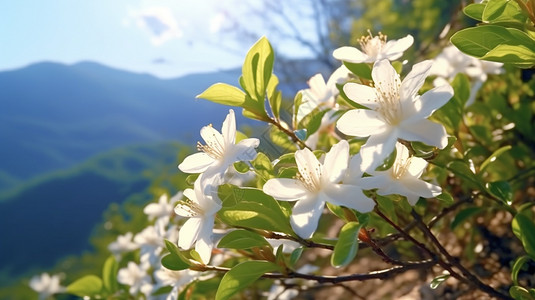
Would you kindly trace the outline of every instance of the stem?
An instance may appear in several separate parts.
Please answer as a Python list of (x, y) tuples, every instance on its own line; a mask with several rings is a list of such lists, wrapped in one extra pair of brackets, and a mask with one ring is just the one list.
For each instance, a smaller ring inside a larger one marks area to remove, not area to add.
[(318, 243), (298, 237), (276, 233), (274, 232), (267, 232), (267, 231), (262, 233), (263, 236), (267, 238), (276, 239), (284, 239), (289, 240), (300, 243), (302, 245), (309, 248), (318, 248), (330, 250), (334, 250), (334, 246), (331, 245)]
[[(326, 276), (307, 274), (296, 272), (289, 272), (288, 274), (278, 273), (266, 273), (262, 275), (263, 278), (280, 279), (293, 279), (297, 278), (316, 281), (320, 283), (326, 283), (337, 284), (350, 281), (362, 281), (374, 279), (386, 279), (395, 275), (409, 270), (418, 269), (425, 269), (430, 267), (437, 262), (433, 259), (429, 259), (421, 261), (408, 263), (403, 266), (398, 266), (377, 271), (373, 271), (368, 273), (359, 273), (342, 276)], [(189, 268), (198, 271), (208, 271), (227, 272), (231, 270), (231, 268), (203, 265), (196, 265)]]
[(534, 25), (535, 25), (535, 15), (533, 13), (526, 5), (522, 0), (515, 0), (515, 1), (520, 7), (520, 8), (526, 12), (529, 18)]
[(267, 121), (267, 122), (275, 126), (284, 133), (291, 138), (291, 139), (294, 143), (299, 145), (302, 148), (308, 148), (309, 150), (313, 150), (305, 144), (305, 143), (295, 135), (295, 133), (281, 125), (282, 124), (275, 119), (270, 117)]
[(411, 213), (414, 218), (418, 221), (418, 227), (421, 229), (425, 236), (429, 238), (439, 251), (446, 258), (449, 263), (459, 269), (464, 276), (468, 279), (471, 284), (476, 286), (479, 289), (493, 296), (503, 299), (511, 299), (510, 297), (501, 293), (490, 286), (487, 285), (474, 275), (459, 262), (458, 259), (453, 257), (441, 244), (436, 237), (431, 231), (425, 224), (421, 218), (421, 217), (416, 211), (412, 210)]

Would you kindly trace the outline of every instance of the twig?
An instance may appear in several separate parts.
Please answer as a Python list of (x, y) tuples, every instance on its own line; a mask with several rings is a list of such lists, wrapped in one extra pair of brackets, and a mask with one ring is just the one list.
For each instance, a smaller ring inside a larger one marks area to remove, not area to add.
[[(339, 284), (339, 283), (351, 281), (362, 281), (374, 279), (387, 279), (397, 274), (405, 272), (409, 270), (429, 268), (437, 262), (433, 259), (428, 259), (426, 260), (409, 263), (403, 266), (397, 266), (390, 268), (377, 271), (373, 271), (368, 273), (359, 273), (341, 276), (325, 276), (309, 274), (305, 274), (297, 272), (288, 272), (287, 274), (279, 273), (266, 273), (262, 275), (263, 278), (278, 279), (299, 279), (312, 280), (321, 283)], [(231, 268), (221, 267), (206, 265), (196, 265), (189, 268), (198, 271), (206, 271), (227, 272), (231, 270)]]
[(270, 118), (265, 120), (267, 121), (267, 122), (275, 126), (289, 137), (296, 144), (297, 144), (302, 148), (308, 148), (309, 150), (313, 150), (305, 144), (305, 142), (298, 138), (295, 133), (286, 128), (279, 122), (275, 119), (274, 118)]
[(484, 283), (461, 264), (458, 259), (453, 257), (442, 245), (431, 231), (425, 224), (418, 213), (413, 210), (412, 209), (411, 213), (414, 218), (418, 221), (418, 227), (421, 229), (425, 236), (429, 238), (439, 251), (446, 258), (449, 263), (459, 269), (464, 276), (468, 279), (471, 284), (476, 286), (479, 289), (493, 296), (497, 297), (501, 299), (513, 299), (507, 295), (505, 295)]

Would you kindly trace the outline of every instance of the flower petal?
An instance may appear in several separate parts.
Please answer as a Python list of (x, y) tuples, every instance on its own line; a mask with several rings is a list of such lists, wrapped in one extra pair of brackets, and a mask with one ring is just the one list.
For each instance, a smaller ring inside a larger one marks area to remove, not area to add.
[(396, 129), (392, 131), (388, 131), (382, 134), (370, 136), (365, 144), (361, 147), (360, 152), (362, 159), (362, 163), (361, 167), (365, 172), (369, 172), (375, 170), (378, 166), (382, 165), (384, 161), (392, 152), (395, 146), (398, 137)]
[(418, 178), (422, 175), (423, 172), (426, 168), (428, 164), (427, 161), (421, 158), (417, 157), (412, 157), (410, 161), (410, 165), (408, 167), (407, 172), (412, 176)]
[(268, 194), (278, 200), (287, 201), (292, 201), (303, 198), (307, 195), (308, 191), (299, 180), (287, 178), (275, 178), (269, 180), (264, 184), (263, 189), (264, 193)]
[(313, 182), (320, 183), (321, 179), (320, 175), (323, 167), (320, 163), (316, 157), (308, 148), (301, 149), (296, 151), (295, 157), (299, 172), (303, 177), (310, 177)]
[(374, 171), (370, 173), (374, 176), (368, 177), (364, 177), (360, 180), (359, 181), (359, 186), (363, 189), (367, 190), (376, 189), (381, 189), (387, 187), (391, 185), (392, 181), (390, 174), (389, 175), (390, 171), (386, 171)]
[(409, 73), (403, 80), (401, 85), (400, 96), (401, 101), (407, 100), (411, 100), (418, 92), (424, 83), (433, 63), (431, 60), (427, 60), (414, 65), (412, 69)]
[(354, 109), (343, 114), (337, 122), (336, 126), (339, 131), (347, 135), (362, 137), (366, 137), (372, 135), (382, 134), (390, 128), (390, 125), (383, 121), (381, 114), (373, 110), (361, 109)]
[(212, 127), (211, 123), (210, 125), (202, 127), (200, 132), (201, 136), (207, 145), (211, 147), (217, 147), (218, 149), (223, 151), (225, 148), (224, 149), (225, 142), (223, 137), (222, 134)]
[(206, 264), (208, 264), (210, 260), (214, 244), (212, 240), (213, 231), (213, 227), (215, 219), (213, 215), (203, 220), (202, 227), (195, 245), (195, 249), (199, 254), (202, 260)]
[(324, 200), (319, 197), (313, 196), (297, 201), (292, 211), (292, 215), (290, 219), (290, 222), (293, 229), (300, 237), (305, 238), (310, 238), (316, 229), (325, 204)]
[(362, 213), (366, 213), (372, 211), (375, 205), (374, 201), (363, 194), (362, 188), (354, 185), (342, 184), (336, 184), (331, 186), (324, 191), (325, 195), (330, 199), (329, 202), (336, 205), (343, 206), (354, 209)]
[(230, 109), (228, 114), (222, 125), (222, 135), (225, 145), (226, 147), (235, 143), (236, 129), (236, 124), (234, 110)]
[(403, 122), (399, 124), (398, 137), (405, 140), (410, 141), (419, 141), (429, 145), (437, 147), (441, 149), (445, 148), (447, 146), (448, 142), (446, 130), (442, 124), (435, 123), (426, 119), (422, 119), (418, 120), (412, 120)]
[(184, 159), (182, 163), (177, 166), (182, 172), (189, 173), (201, 173), (205, 171), (213, 164), (217, 161), (207, 154), (203, 152), (199, 152), (188, 156)]
[(324, 173), (321, 177), (326, 176), (325, 180), (326, 179), (331, 182), (336, 183), (340, 181), (345, 173), (348, 166), (349, 156), (349, 145), (346, 140), (342, 140), (331, 147), (330, 151), (326, 154), (325, 159), (323, 165), (323, 169)]
[(343, 86), (343, 90), (347, 97), (353, 101), (368, 108), (373, 109), (377, 108), (379, 104), (378, 103), (376, 89), (369, 86), (364, 85), (350, 82)]
[(257, 155), (257, 153), (255, 149), (259, 146), (260, 141), (256, 138), (248, 138), (240, 141), (235, 147), (233, 153), (234, 158), (235, 156), (235, 160), (232, 162), (241, 161), (249, 161), (255, 159)]
[(182, 226), (179, 232), (178, 242), (178, 246), (183, 249), (186, 250), (191, 248), (193, 244), (197, 239), (202, 225), (202, 218), (194, 217), (187, 220)]
[(431, 114), (444, 105), (452, 98), (454, 93), (453, 89), (449, 84), (445, 84), (434, 88), (428, 91), (418, 98), (414, 103), (416, 112), (411, 116), (407, 116), (407, 119), (418, 118), (428, 118)]
[(342, 181), (346, 184), (349, 184), (358, 185), (358, 183), (362, 177), (364, 171), (361, 166), (362, 166), (362, 158), (359, 152), (357, 154), (350, 158), (347, 171), (345, 177)]
[(402, 56), (403, 52), (409, 48), (413, 43), (414, 39), (411, 35), (407, 35), (406, 37), (396, 40), (392, 40), (387, 42), (383, 48), (383, 50), (382, 50), (384, 58), (388, 58), (390, 60), (395, 60)]
[(375, 86), (377, 90), (383, 93), (392, 94), (397, 94), (401, 85), (401, 81), (399, 75), (388, 60), (384, 59), (376, 62), (375, 63), (372, 70), (372, 76)]
[[(440, 195), (442, 191), (441, 187), (432, 184), (416, 178), (411, 176), (405, 176), (400, 179), (400, 181), (407, 190), (419, 196), (426, 198), (431, 198)], [(404, 194), (398, 193), (402, 195)]]
[(333, 57), (338, 60), (345, 61), (352, 63), (361, 63), (366, 61), (369, 57), (358, 49), (354, 47), (345, 46), (337, 49), (333, 51)]

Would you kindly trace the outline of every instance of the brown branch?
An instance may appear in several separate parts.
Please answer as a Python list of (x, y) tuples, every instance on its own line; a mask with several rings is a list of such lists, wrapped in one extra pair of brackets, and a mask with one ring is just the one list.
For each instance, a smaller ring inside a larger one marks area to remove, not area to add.
[(275, 126), (289, 137), (294, 143), (298, 145), (302, 148), (308, 148), (309, 150), (313, 150), (305, 144), (305, 142), (298, 138), (295, 133), (290, 130), (286, 128), (279, 122), (275, 119), (270, 117), (267, 121), (267, 122)]
[[(362, 281), (374, 279), (387, 279), (397, 274), (416, 269), (425, 269), (432, 266), (437, 262), (433, 258), (421, 261), (408, 263), (403, 266), (396, 266), (391, 268), (365, 273), (358, 273), (349, 275), (337, 276), (326, 276), (307, 274), (296, 272), (290, 272), (286, 274), (280, 273), (266, 273), (262, 275), (263, 278), (276, 279), (299, 279), (312, 280), (324, 284), (324, 283), (337, 284), (350, 281)], [(227, 272), (231, 270), (231, 268), (203, 265), (196, 265), (189, 268), (198, 271), (206, 271)]]
[(467, 278), (469, 283), (474, 286), (492, 296), (497, 297), (501, 299), (513, 299), (507, 295), (501, 293), (490, 286), (484, 283), (461, 264), (458, 259), (453, 257), (442, 245), (431, 231), (425, 224), (421, 218), (421, 217), (416, 211), (412, 210), (411, 213), (414, 219), (418, 221), (418, 225), (417, 226), (421, 229), (425, 236), (429, 238), (442, 255), (446, 258), (449, 263), (461, 271), (462, 274)]

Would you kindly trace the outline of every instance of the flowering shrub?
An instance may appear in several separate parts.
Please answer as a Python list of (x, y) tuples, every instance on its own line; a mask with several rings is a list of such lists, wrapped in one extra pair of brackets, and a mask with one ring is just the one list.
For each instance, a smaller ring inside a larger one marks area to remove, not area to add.
[[(456, 283), (459, 292), (503, 299), (535, 299), (535, 280), (528, 270), (533, 270), (535, 256), (534, 187), (535, 161), (534, 81), (520, 82), (517, 67), (525, 68), (535, 65), (535, 1), (490, 0), (467, 6), (464, 13), (482, 22), (481, 26), (464, 29), (454, 34), (448, 47), (433, 60), (396, 62), (414, 41), (410, 35), (396, 41), (388, 41), (383, 34), (361, 38), (361, 50), (344, 46), (333, 53), (343, 64), (326, 82), (320, 74), (309, 80), (310, 88), (300, 91), (291, 103), (284, 102), (276, 75), (272, 74), (274, 55), (267, 38), (260, 39), (247, 53), (238, 87), (217, 82), (197, 97), (241, 109), (244, 116), (267, 123), (268, 130), (262, 139), (249, 138), (236, 130), (235, 111), (231, 108), (219, 132), (210, 125), (200, 129), (205, 144), (198, 143), (198, 151), (180, 162), (179, 170), (191, 174), (193, 186), (169, 199), (165, 196), (143, 209), (153, 224), (137, 234), (127, 233), (108, 246), (113, 255), (105, 262), (102, 276), (88, 275), (62, 288), (57, 277), (44, 276), (32, 280), (32, 287), (46, 297), (54, 293), (67, 293), (90, 298), (125, 299), (130, 297), (144, 299), (228, 299), (239, 293), (248, 298), (288, 299), (310, 290), (344, 285), (350, 294), (359, 295), (349, 284), (353, 282), (392, 278), (411, 270), (421, 270), (433, 290), (445, 282)], [(360, 254), (380, 259), (388, 267), (356, 270), (350, 267), (359, 261)], [(504, 251), (510, 255), (498, 260), (493, 244), (497, 236), (509, 240)], [(483, 272), (489, 259), (502, 264)], [(508, 274), (500, 280), (484, 274), (504, 272)], [(501, 227), (498, 235), (491, 226)]]

